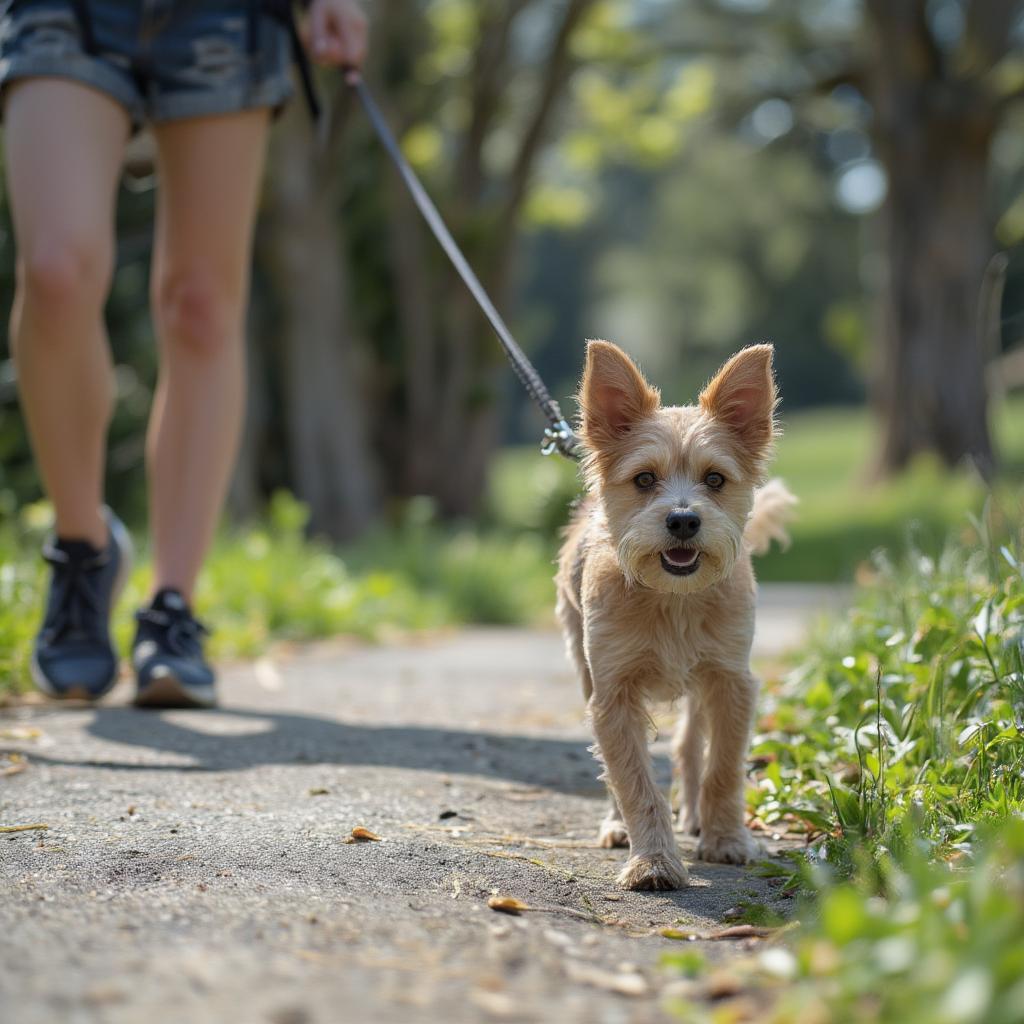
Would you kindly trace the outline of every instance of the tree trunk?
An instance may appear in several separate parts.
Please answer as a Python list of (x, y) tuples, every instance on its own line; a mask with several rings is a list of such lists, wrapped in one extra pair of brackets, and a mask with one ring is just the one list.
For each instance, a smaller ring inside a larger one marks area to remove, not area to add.
[(360, 382), (347, 293), (348, 275), (338, 231), (337, 200), (330, 173), (322, 173), (305, 111), (296, 102), (279, 125), (267, 193), (267, 256), (280, 307), (280, 360), (285, 408), (284, 416), (292, 484), (297, 496), (310, 506), (312, 531), (338, 539), (352, 538), (368, 526), (378, 512), (379, 500), (366, 426), (366, 390)]
[(987, 206), (987, 180), (990, 146), (996, 123), (991, 108), (968, 81), (950, 80), (946, 56), (939, 52), (928, 33), (922, 2), (875, 2), (873, 8), (875, 53), (871, 65), (876, 147), (888, 175), (888, 193), (883, 213), (887, 265), (880, 306), (880, 347), (875, 397), (885, 428), (877, 471), (883, 474), (899, 471), (918, 453), (932, 450), (950, 467), (969, 459), (986, 478), (994, 468), (994, 455), (987, 419), (984, 340), (979, 333), (979, 306), (986, 267), (991, 255), (991, 234)]

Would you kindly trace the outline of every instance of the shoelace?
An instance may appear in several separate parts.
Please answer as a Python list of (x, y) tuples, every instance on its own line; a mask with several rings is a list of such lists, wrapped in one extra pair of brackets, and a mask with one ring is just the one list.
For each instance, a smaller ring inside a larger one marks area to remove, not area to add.
[(90, 638), (101, 636), (102, 616), (98, 596), (89, 573), (106, 565), (110, 554), (105, 551), (90, 557), (73, 557), (50, 543), (43, 548), (43, 559), (54, 567), (54, 588), (56, 592), (56, 599), (47, 611), (47, 624), (42, 637), (46, 643), (52, 643), (70, 633), (76, 632)]
[(162, 642), (171, 653), (184, 657), (201, 655), (201, 638), (210, 635), (210, 629), (186, 611), (174, 612), (151, 608), (136, 611), (136, 621), (154, 626), (162, 632)]

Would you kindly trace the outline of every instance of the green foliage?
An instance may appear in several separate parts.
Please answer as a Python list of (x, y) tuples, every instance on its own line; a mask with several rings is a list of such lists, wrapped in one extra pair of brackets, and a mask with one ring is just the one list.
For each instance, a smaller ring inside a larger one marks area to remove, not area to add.
[[(943, 469), (933, 459), (921, 458), (904, 474), (891, 480), (872, 482), (868, 477), (876, 443), (877, 423), (862, 409), (832, 409), (787, 416), (772, 472), (784, 478), (801, 502), (792, 527), (793, 547), (784, 552), (775, 549), (756, 563), (761, 580), (849, 580), (874, 548), (885, 548), (895, 554), (906, 550), (910, 540), (927, 551), (937, 552), (947, 535), (964, 525), (967, 514), (981, 511), (987, 492), (981, 481), (967, 469), (952, 472)], [(1004, 467), (995, 489), (1004, 503), (1010, 502), (1021, 480), (1024, 463), (1024, 398), (1018, 396), (994, 409), (993, 429)]]
[(1017, 818), (990, 832), (970, 870), (935, 861), (908, 835), (901, 853), (874, 863), (868, 860), (847, 883), (825, 885), (816, 901), (801, 910), (809, 918), (788, 947), (769, 948), (746, 967), (748, 984), (761, 990), (762, 1003), (771, 1007), (760, 1019), (769, 1024), (787, 1024), (797, 1021), (848, 1024), (1017, 1024), (1024, 1019), (1024, 820)]
[[(904, 1024), (1018, 1024), (1024, 1020), (1024, 521), (1019, 494), (1005, 513), (994, 502), (935, 559), (913, 549), (897, 563), (879, 554), (851, 613), (813, 644), (786, 679), (768, 687), (752, 753), (763, 767), (748, 795), (751, 812), (766, 827), (807, 832), (806, 852), (765, 870), (801, 891), (800, 926), (736, 967), (738, 987), (764, 1011), (756, 1018), (774, 1024), (809, 1022)], [(709, 991), (697, 965), (669, 961), (666, 966), (691, 978), (695, 998), (676, 1007), (685, 1021), (738, 1020), (727, 1003), (709, 1016), (703, 1001)]]
[(752, 752), (768, 760), (764, 776), (753, 798), (757, 813), (768, 823), (796, 816), (812, 830), (827, 833), (821, 855), (841, 873), (850, 873), (858, 849), (885, 850), (899, 844), (911, 820), (917, 836), (943, 851), (967, 848), (979, 824), (1018, 814), (1024, 805), (1024, 543), (1019, 511), (1007, 523), (992, 505), (984, 521), (975, 520), (968, 543), (950, 545), (938, 560), (913, 551), (898, 568), (882, 555), (875, 558), (875, 576), (854, 609), (767, 698), (767, 712)]
[[(543, 540), (526, 532), (514, 537), (445, 529), (434, 522), (426, 505), (414, 503), (401, 526), (374, 536), (357, 549), (339, 551), (305, 536), (307, 510), (288, 494), (275, 494), (266, 524), (227, 531), (217, 539), (202, 575), (196, 599), (197, 610), (214, 628), (210, 651), (217, 657), (253, 656), (274, 639), (304, 640), (346, 634), (375, 640), (398, 631), (430, 629), (458, 623), (522, 623), (547, 615), (551, 602), (553, 566)], [(45, 569), (37, 553), (51, 521), (49, 507), (41, 504), (26, 507), (17, 519), (0, 520), (0, 693), (29, 689), (28, 663), (45, 587)], [(133, 610), (145, 601), (150, 581), (150, 567), (145, 548), (114, 619), (115, 636), (122, 652), (131, 644)]]

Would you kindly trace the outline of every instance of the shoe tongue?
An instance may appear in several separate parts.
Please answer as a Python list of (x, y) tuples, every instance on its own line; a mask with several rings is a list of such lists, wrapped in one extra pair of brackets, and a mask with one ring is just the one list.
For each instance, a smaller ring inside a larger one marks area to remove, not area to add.
[(79, 561), (98, 557), (102, 552), (87, 541), (78, 539), (71, 539), (57, 538), (54, 544), (55, 548), (65, 554), (73, 561)]
[(155, 610), (178, 613), (189, 612), (189, 606), (180, 592), (172, 588), (163, 588), (157, 592), (152, 601), (151, 606)]

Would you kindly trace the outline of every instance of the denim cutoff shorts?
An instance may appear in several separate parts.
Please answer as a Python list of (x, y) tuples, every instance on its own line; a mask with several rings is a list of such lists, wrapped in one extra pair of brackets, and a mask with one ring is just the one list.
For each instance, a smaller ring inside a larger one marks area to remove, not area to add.
[[(110, 96), (127, 110), (134, 125), (202, 116), (228, 114), (261, 107), (280, 109), (292, 94), (290, 41), (287, 26), (261, 9), (258, 0), (86, 0), (77, 6), (69, 0), (3, 0), (0, 4), (0, 90), (18, 79), (37, 76), (57, 77), (85, 84)], [(76, 6), (86, 8), (86, 25), (76, 12)]]

